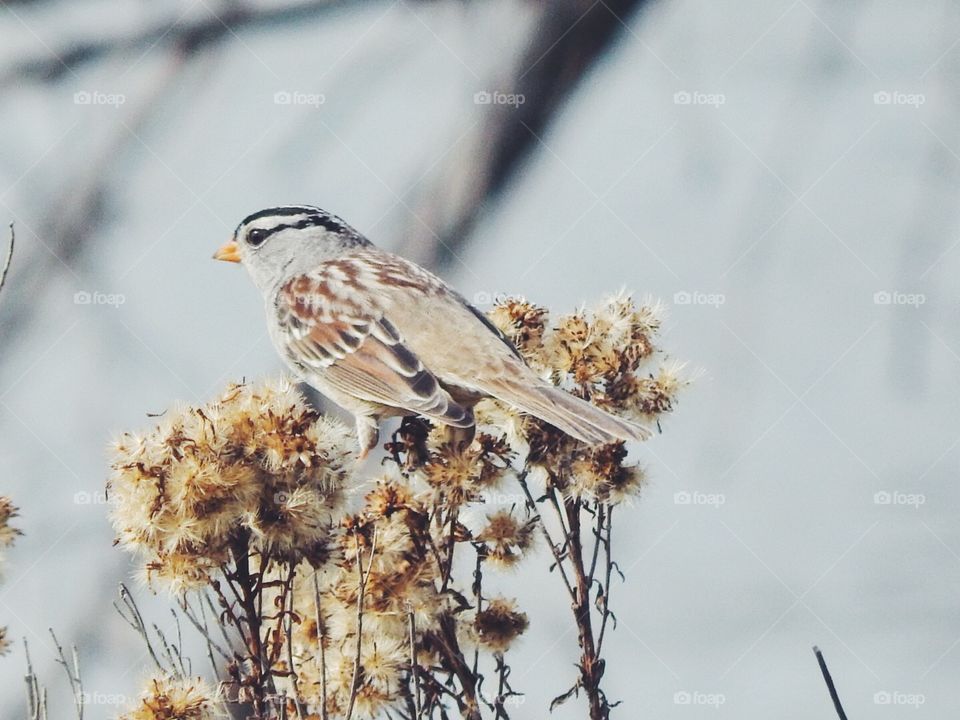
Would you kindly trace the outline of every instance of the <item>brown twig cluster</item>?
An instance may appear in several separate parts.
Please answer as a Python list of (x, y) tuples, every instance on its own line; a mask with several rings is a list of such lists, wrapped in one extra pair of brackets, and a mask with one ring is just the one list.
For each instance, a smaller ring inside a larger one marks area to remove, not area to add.
[[(134, 603), (124, 600), (123, 616), (146, 640), (158, 672), (128, 720), (182, 717), (202, 719), (227, 711), (237, 718), (363, 718), (508, 718), (523, 696), (510, 682), (509, 649), (532, 621), (515, 599), (488, 591), (490, 575), (545, 556), (534, 551), (540, 537), (572, 607), (580, 648), (577, 677), (554, 703), (584, 692), (592, 720), (608, 717), (612, 705), (602, 689), (604, 640), (614, 621), (609, 599), (616, 568), (612, 546), (614, 509), (637, 494), (645, 477), (621, 443), (592, 448), (495, 400), (477, 406), (478, 434), (467, 449), (449, 444), (443, 429), (407, 418), (386, 446), (388, 456), (378, 476), (363, 483), (354, 467), (355, 440), (345, 428), (315, 413), (287, 383), (231, 386), (215, 403), (176, 409), (147, 435), (125, 435), (116, 442), (109, 489), (119, 544), (143, 557), (143, 578), (174, 590), (181, 615), (204, 636), (218, 691), (201, 683), (180, 653), (181, 643), (162, 640), (157, 651)], [(657, 349), (658, 309), (620, 294), (590, 313), (578, 312), (550, 323), (546, 310), (519, 301), (500, 305), (490, 314), (535, 370), (564, 388), (612, 412), (650, 423), (671, 410), (683, 380)]]

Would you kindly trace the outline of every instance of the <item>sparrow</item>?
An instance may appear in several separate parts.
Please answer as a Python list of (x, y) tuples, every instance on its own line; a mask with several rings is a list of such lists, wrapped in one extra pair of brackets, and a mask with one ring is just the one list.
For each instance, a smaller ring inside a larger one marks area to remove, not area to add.
[(355, 416), (361, 460), (377, 445), (381, 418), (416, 415), (449, 427), (468, 444), (475, 429), (473, 406), (483, 398), (497, 398), (590, 445), (648, 438), (648, 429), (610, 414), (544, 380), (530, 369), (510, 341), (478, 310), (440, 278), (412, 262), (381, 249), (341, 219), (317, 207), (296, 205), (268, 208), (247, 216), (237, 227), (231, 239), (216, 251), (214, 259), (243, 264), (264, 297), (270, 338), (286, 364), (303, 381)]

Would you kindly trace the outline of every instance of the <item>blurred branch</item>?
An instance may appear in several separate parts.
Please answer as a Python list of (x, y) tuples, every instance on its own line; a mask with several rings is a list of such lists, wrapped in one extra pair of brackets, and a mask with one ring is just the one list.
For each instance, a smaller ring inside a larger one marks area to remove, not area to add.
[(599, 59), (604, 56), (626, 28), (632, 15), (651, 0), (558, 0), (542, 4), (542, 16), (532, 25), (537, 29), (512, 72), (512, 78), (507, 87), (497, 87), (496, 91), (524, 98), (517, 105), (493, 103), (486, 106), (487, 113), (477, 130), (461, 143), (461, 152), (451, 152), (421, 197), (413, 202), (417, 220), (402, 239), (401, 254), (428, 265), (447, 265), (467, 241), (485, 205), (496, 199), (516, 173), (529, 153), (537, 147), (540, 137), (564, 102)]
[(58, 641), (52, 627), (49, 631), (59, 656), (56, 661), (64, 668), (68, 678), (74, 700), (78, 720), (83, 720), (84, 716), (84, 706), (85, 700), (81, 676), (78, 652), (76, 646), (72, 646), (72, 670), (63, 648)]
[(831, 675), (828, 669), (822, 653), (818, 647), (814, 645), (813, 649), (836, 711), (840, 720), (848, 720), (842, 706), (835, 686)]
[(10, 232), (9, 248), (1, 271), (0, 272), (0, 292), (2, 290), (7, 278), (11, 266), (15, 243), (15, 233), (14, 224), (12, 221), (9, 226)]
[(81, 65), (112, 55), (147, 51), (155, 47), (165, 47), (189, 54), (243, 29), (262, 26), (295, 23), (312, 17), (322, 12), (340, 9), (343, 4), (327, 0), (310, 0), (277, 7), (260, 8), (248, 5), (234, 4), (218, 13), (212, 11), (209, 17), (182, 22), (166, 20), (143, 30), (122, 37), (85, 39), (59, 50), (53, 51), (51, 55), (31, 58), (17, 62), (0, 72), (0, 86), (32, 81), (52, 82), (59, 79), (66, 73), (74, 71)]
[(41, 685), (32, 665), (27, 641), (24, 637), (23, 642), (27, 668), (25, 679), (27, 687), (28, 715), (28, 720), (47, 720), (48, 716), (47, 707), (47, 693), (46, 688)]

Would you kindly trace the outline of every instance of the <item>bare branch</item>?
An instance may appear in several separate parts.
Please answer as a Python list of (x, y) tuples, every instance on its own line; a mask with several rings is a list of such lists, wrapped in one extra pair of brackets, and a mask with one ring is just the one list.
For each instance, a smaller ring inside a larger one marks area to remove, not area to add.
[(486, 115), (476, 129), (469, 131), (425, 185), (420, 197), (412, 199), (414, 220), (401, 243), (400, 253), (423, 264), (447, 266), (466, 243), (484, 208), (496, 200), (515, 175), (528, 155), (542, 145), (541, 138), (563, 103), (624, 30), (638, 9), (649, 4), (649, 0), (611, 0), (604, 2), (589, 0), (559, 0), (539, 5), (542, 14), (534, 24), (536, 30), (512, 72), (512, 80), (497, 88), (475, 88), (479, 91), (495, 90), (524, 100), (519, 105), (492, 103), (484, 106)]
[(79, 720), (83, 720), (84, 712), (84, 700), (83, 689), (78, 656), (76, 645), (72, 647), (72, 668), (66, 657), (64, 650), (57, 639), (52, 628), (48, 628), (57, 650), (59, 657), (56, 661), (65, 669), (74, 699), (76, 711)]
[(359, 583), (356, 620), (357, 624), (357, 636), (356, 649), (351, 686), (351, 692), (348, 707), (345, 716), (346, 720), (351, 720), (359, 685), (359, 675), (361, 663), (362, 637), (363, 620), (364, 614), (363, 609), (367, 582), (372, 571), (372, 567), (377, 541), (377, 530), (375, 526), (371, 543), (370, 560), (365, 574), (362, 562), (362, 553), (359, 546), (359, 539), (355, 537), (357, 544), (357, 566)]
[(840, 720), (848, 720), (844, 711), (838, 694), (831, 675), (828, 669), (822, 653), (818, 647), (814, 645), (813, 649), (836, 711)]
[(16, 63), (0, 72), (0, 86), (34, 80), (53, 82), (66, 73), (73, 72), (83, 65), (111, 55), (140, 54), (155, 47), (176, 49), (180, 53), (189, 54), (219, 41), (244, 29), (295, 24), (325, 12), (340, 10), (344, 4), (322, 0), (307, 0), (277, 7), (255, 7), (245, 4), (233, 4), (222, 12), (190, 21), (176, 22), (172, 28), (169, 17), (142, 31), (130, 35), (110, 38), (100, 37), (77, 42), (71, 46), (57, 49), (52, 54), (33, 58)]
[(11, 266), (15, 243), (15, 233), (14, 224), (12, 221), (9, 225), (10, 235), (9, 246), (3, 266), (0, 272), (0, 292), (2, 290), (7, 278)]

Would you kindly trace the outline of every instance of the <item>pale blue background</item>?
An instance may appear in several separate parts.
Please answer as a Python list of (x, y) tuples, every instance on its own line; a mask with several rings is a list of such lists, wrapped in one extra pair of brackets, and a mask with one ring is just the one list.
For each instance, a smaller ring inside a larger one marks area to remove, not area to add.
[[(621, 512), (616, 540), (628, 581), (612, 590), (620, 626), (610, 637), (606, 689), (625, 706), (614, 717), (827, 719), (833, 712), (809, 646), (823, 647), (851, 717), (946, 718), (960, 713), (960, 533), (957, 526), (960, 357), (958, 182), (960, 175), (960, 8), (949, 2), (882, 3), (742, 0), (728, 3), (663, 2), (627, 22), (620, 41), (569, 100), (500, 204), (493, 205), (460, 260), (441, 272), (467, 294), (515, 292), (562, 311), (624, 286), (663, 299), (669, 311), (663, 344), (706, 374), (664, 424), (664, 434), (638, 450), (653, 479), (637, 506)], [(273, 203), (310, 202), (329, 208), (387, 247), (419, 226), (416, 201), (451, 156), (467, 164), (483, 110), (473, 93), (497, 87), (535, 17), (523, 3), (495, 0), (485, 3), (372, 3), (333, 11), (299, 27), (239, 31), (180, 67), (164, 46), (82, 65), (55, 82), (8, 85), (0, 97), (0, 221), (16, 220), (20, 242), (12, 278), (0, 301), (0, 487), (22, 507), (25, 536), (10, 554), (0, 595), (0, 622), (30, 639), (36, 666), (51, 689), (55, 719), (72, 716), (45, 628), (80, 646), (89, 690), (108, 696), (133, 694), (148, 667), (139, 642), (108, 606), (116, 584), (130, 572), (131, 559), (112, 547), (106, 508), (96, 500), (106, 474), (104, 447), (112, 432), (142, 426), (173, 399), (206, 400), (228, 380), (277, 373), (280, 366), (265, 334), (260, 298), (242, 272), (208, 258), (243, 215)], [(0, 7), (0, 67), (61, 51), (72, 39), (117, 35), (223, 10), (215, 2), (45, 2)], [(544, 718), (551, 691), (573, 677), (576, 643), (556, 579), (528, 568), (514, 579), (535, 621), (514, 655), (514, 685), (529, 693), (517, 717)], [(48, 241), (92, 179), (103, 183), (103, 217), (82, 255)], [(0, 708), (10, 718), (21, 716), (23, 658), (19, 647), (0, 663)], [(325, 95), (321, 108), (274, 104), (278, 90)], [(74, 304), (77, 291), (124, 295), (120, 307)], [(74, 103), (81, 91), (125, 95), (120, 107)], [(921, 306), (876, 303), (881, 292), (922, 294)], [(879, 492), (922, 495), (921, 505), (877, 504)], [(676, 303), (683, 292), (723, 295), (719, 306)], [(675, 103), (682, 92), (723, 96), (720, 106)], [(720, 506), (677, 503), (681, 492), (721, 495)], [(584, 717), (584, 704), (574, 700), (554, 717)], [(114, 715), (107, 700), (88, 709), (90, 719)], [(721, 694), (720, 707), (681, 701)], [(165, 597), (146, 605), (164, 623)], [(881, 704), (901, 701), (919, 695), (919, 708)], [(917, 105), (877, 103), (912, 95)]]

